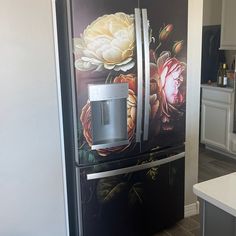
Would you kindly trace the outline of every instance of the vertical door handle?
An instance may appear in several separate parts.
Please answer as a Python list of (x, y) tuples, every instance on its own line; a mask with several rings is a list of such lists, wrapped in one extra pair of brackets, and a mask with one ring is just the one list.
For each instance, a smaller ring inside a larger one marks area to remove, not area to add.
[(139, 8), (135, 8), (135, 25), (136, 41), (137, 69), (137, 108), (136, 127), (136, 142), (140, 142), (141, 140), (141, 135), (142, 115), (142, 99), (143, 95), (142, 93), (143, 87), (142, 76), (143, 78), (142, 53), (142, 43), (141, 24), (141, 13)]
[(149, 120), (149, 111), (150, 101), (149, 103), (150, 95), (150, 65), (149, 46), (149, 24), (147, 16), (147, 9), (142, 9), (142, 20), (143, 32), (144, 52), (144, 67), (145, 71), (144, 75), (145, 83), (145, 93), (144, 112), (144, 128), (143, 141), (148, 140)]

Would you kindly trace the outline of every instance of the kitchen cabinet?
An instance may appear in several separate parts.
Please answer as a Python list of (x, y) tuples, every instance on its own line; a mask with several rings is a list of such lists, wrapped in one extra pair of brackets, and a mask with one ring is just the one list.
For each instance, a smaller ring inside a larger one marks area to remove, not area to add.
[(229, 143), (230, 137), (230, 133), (232, 129), (233, 100), (233, 88), (221, 88), (214, 86), (202, 85), (202, 90), (201, 113), (201, 142), (213, 148), (228, 152), (230, 151)]
[(222, 9), (221, 28), (221, 44), (220, 49), (229, 50), (236, 50), (236, 26), (235, 28), (236, 16), (235, 12), (236, 6), (236, 1), (234, 0), (222, 0)]

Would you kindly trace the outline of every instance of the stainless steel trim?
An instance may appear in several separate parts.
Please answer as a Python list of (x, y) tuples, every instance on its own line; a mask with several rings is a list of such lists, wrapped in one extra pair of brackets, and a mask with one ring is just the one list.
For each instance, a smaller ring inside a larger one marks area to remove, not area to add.
[(74, 129), (73, 131), (74, 139), (75, 155), (75, 159), (78, 163), (79, 162), (78, 151), (77, 153), (78, 147), (78, 141), (77, 143), (78, 137), (77, 138), (78, 132), (78, 125), (77, 120), (78, 122), (77, 111), (77, 101), (75, 76), (74, 60), (73, 53), (74, 49), (72, 35), (72, 22), (71, 9), (71, 5), (70, 0), (67, 0), (67, 14), (68, 38), (70, 40), (68, 40), (70, 55), (70, 65), (71, 73), (70, 71), (71, 76), (70, 81), (71, 79), (71, 90), (72, 96), (73, 116), (73, 125)]
[(79, 225), (78, 230), (78, 234), (79, 232), (78, 236), (83, 236), (83, 218), (81, 218), (80, 217), (82, 217), (82, 195), (81, 197), (82, 191), (81, 180), (80, 173), (80, 169), (78, 168), (76, 168), (75, 172), (76, 172), (75, 176), (76, 182), (76, 187), (75, 185), (76, 190), (76, 194), (77, 206), (78, 216), (79, 218), (77, 219)]
[(142, 95), (143, 85), (142, 78), (143, 74), (142, 55), (142, 43), (141, 24), (141, 13), (139, 8), (135, 8), (135, 24), (136, 40), (137, 60), (137, 109), (136, 128), (136, 142), (140, 142), (141, 140), (141, 134), (142, 116)]
[(126, 98), (128, 97), (128, 83), (117, 83), (113, 84), (89, 84), (88, 86), (89, 100), (92, 101), (98, 101), (115, 99)]
[[(71, 77), (71, 91), (72, 95), (73, 115), (73, 124), (74, 130), (73, 128), (74, 144), (74, 149), (75, 161), (79, 163), (78, 146), (78, 141), (77, 143), (78, 137), (78, 125), (77, 120), (78, 122), (77, 111), (77, 105), (76, 101), (77, 101), (76, 91), (76, 87), (74, 67), (74, 62), (73, 51), (74, 45), (73, 47), (72, 30), (72, 4), (71, 0), (66, 0), (67, 14), (67, 18), (68, 36), (68, 40), (70, 56), (70, 67), (71, 73), (70, 71)], [(82, 205), (81, 194), (80, 185), (78, 185), (77, 188), (78, 192), (77, 193), (77, 209), (78, 217), (77, 215), (78, 226), (78, 230), (79, 236), (83, 236), (83, 232), (82, 211)], [(76, 177), (79, 178), (81, 177)]]
[(119, 140), (121, 141), (109, 142), (105, 143), (104, 141), (104, 144), (95, 144), (91, 146), (91, 150), (94, 150), (107, 148), (120, 146), (124, 145), (128, 145), (129, 144), (129, 140)]
[(57, 19), (56, 4), (56, 0), (51, 0), (52, 13), (53, 33), (54, 52), (55, 64), (56, 78), (57, 90), (58, 112), (59, 119), (60, 137), (61, 157), (62, 167), (62, 171), (63, 191), (63, 195), (65, 215), (66, 233), (67, 236), (70, 236), (69, 219), (68, 198), (67, 191), (66, 166), (65, 159), (65, 152), (64, 137), (63, 122), (62, 99), (61, 88), (60, 75), (59, 54), (58, 34), (57, 27)]
[(151, 168), (157, 166), (165, 164), (182, 158), (185, 156), (185, 152), (183, 152), (176, 155), (170, 157), (155, 161), (146, 163), (145, 164), (137, 165), (129, 167), (119, 169), (108, 171), (100, 172), (89, 174), (87, 174), (87, 180), (92, 180), (96, 179), (105, 178), (113, 176), (135, 172)]
[(145, 91), (144, 118), (144, 129), (143, 140), (148, 140), (149, 120), (149, 109), (150, 103), (149, 105), (150, 95), (150, 66), (149, 47), (149, 24), (147, 16), (147, 9), (142, 9), (142, 15), (143, 31), (144, 51), (144, 65), (145, 73), (144, 77), (145, 81)]

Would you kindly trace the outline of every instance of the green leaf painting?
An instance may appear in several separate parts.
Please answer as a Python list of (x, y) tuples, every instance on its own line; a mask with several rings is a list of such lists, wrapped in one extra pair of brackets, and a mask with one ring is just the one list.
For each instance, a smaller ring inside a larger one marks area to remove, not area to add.
[(158, 176), (158, 167), (154, 167), (148, 170), (146, 175), (147, 175), (148, 178), (154, 181), (156, 181), (156, 180)]
[(141, 182), (137, 182), (139, 183), (132, 184), (134, 185), (130, 188), (128, 196), (129, 202), (130, 205), (141, 204), (143, 203), (143, 187)]
[(107, 179), (100, 179), (97, 185), (97, 196), (99, 201), (103, 203), (105, 203), (115, 199), (117, 197), (126, 189), (127, 183), (121, 181), (120, 178), (114, 177)]
[(83, 163), (88, 162), (93, 163), (91, 162), (95, 162), (95, 158), (92, 152), (85, 150), (79, 150), (78, 153), (79, 157), (82, 162)]

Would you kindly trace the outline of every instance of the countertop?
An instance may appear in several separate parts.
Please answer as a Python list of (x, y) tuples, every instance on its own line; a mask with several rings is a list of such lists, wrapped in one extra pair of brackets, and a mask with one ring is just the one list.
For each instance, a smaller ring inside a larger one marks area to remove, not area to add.
[(235, 90), (231, 87), (218, 87), (216, 83), (212, 83), (210, 84), (201, 84), (201, 88), (205, 88), (215, 90), (223, 91), (231, 93)]
[(193, 192), (199, 197), (215, 206), (236, 217), (236, 172), (220, 177), (216, 178), (200, 183), (194, 185), (193, 188)]

